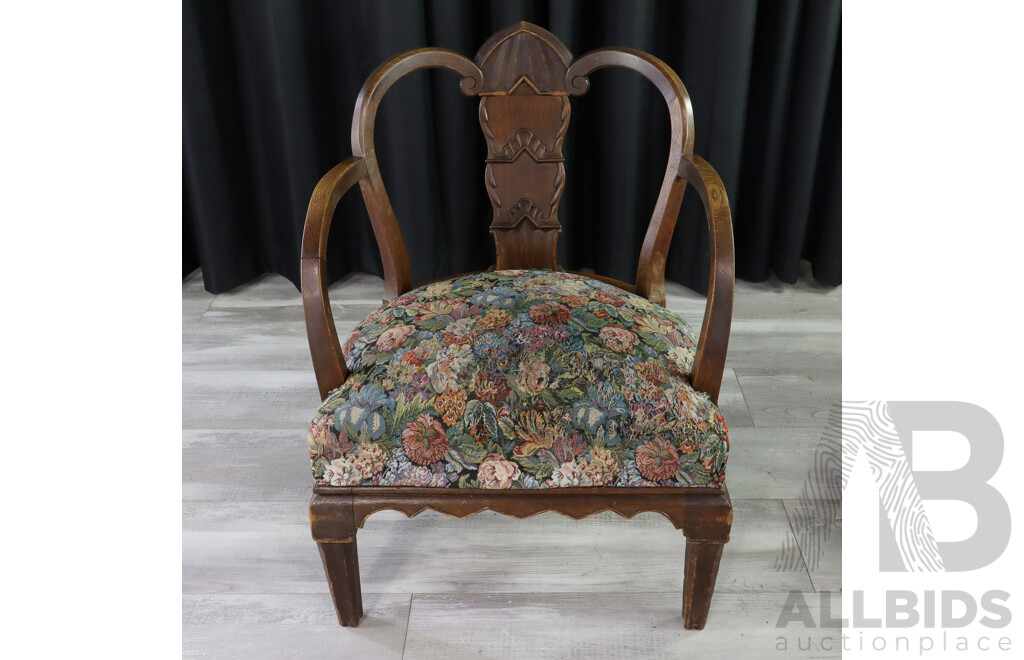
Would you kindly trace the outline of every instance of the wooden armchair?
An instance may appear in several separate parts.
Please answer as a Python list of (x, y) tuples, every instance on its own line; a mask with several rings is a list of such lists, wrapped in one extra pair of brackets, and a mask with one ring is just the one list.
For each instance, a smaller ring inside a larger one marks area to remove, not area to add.
[[(428, 508), (460, 518), (488, 509), (520, 518), (551, 510), (578, 519), (609, 509), (628, 518), (646, 510), (661, 513), (686, 535), (682, 616), (686, 629), (700, 629), (705, 625), (723, 546), (729, 538), (733, 509), (723, 480), (729, 440), (717, 403), (730, 331), (734, 278), (731, 214), (723, 184), (711, 166), (692, 153), (694, 130), (690, 101), (681, 80), (665, 63), (641, 51), (599, 48), (576, 59), (550, 32), (523, 22), (494, 34), (472, 61), (452, 51), (430, 47), (402, 53), (375, 69), (357, 98), (351, 133), (353, 156), (331, 169), (316, 186), (308, 208), (301, 257), (303, 303), (312, 358), (322, 399), (308, 436), (315, 484), (309, 517), (341, 625), (356, 626), (362, 615), (356, 532), (372, 512), (395, 508), (411, 517)], [(460, 75), (463, 94), (479, 97), (479, 120), (488, 144), (484, 180), (493, 207), (494, 269), (412, 289), (408, 255), (378, 167), (373, 139), (376, 111), (387, 90), (406, 73), (427, 67), (447, 68)], [(556, 264), (557, 210), (565, 179), (562, 146), (570, 115), (570, 97), (587, 92), (589, 72), (611, 66), (635, 70), (656, 85), (667, 102), (671, 120), (671, 148), (664, 180), (645, 238), (634, 285), (599, 276), (565, 272)], [(325, 268), (327, 234), (339, 198), (358, 182), (380, 247), (385, 274), (384, 306), (363, 321), (342, 349), (331, 314)], [(672, 233), (686, 185), (693, 186), (706, 208), (712, 259), (706, 311), (698, 342), (681, 319), (665, 308), (664, 270)]]

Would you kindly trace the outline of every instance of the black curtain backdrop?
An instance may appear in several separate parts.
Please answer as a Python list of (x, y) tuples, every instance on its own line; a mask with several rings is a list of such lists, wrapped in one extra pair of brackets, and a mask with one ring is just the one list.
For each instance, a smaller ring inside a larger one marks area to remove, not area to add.
[[(695, 114), (696, 151), (718, 170), (730, 195), (734, 216), (737, 276), (758, 282), (774, 274), (787, 283), (796, 281), (800, 259), (810, 260), (815, 281), (834, 286), (841, 280), (841, 122), (840, 3), (827, 0), (741, 0), (672, 2), (584, 1), (242, 1), (185, 0), (183, 16), (183, 144), (184, 182), (183, 273), (202, 267), (207, 290), (221, 293), (269, 271), (299, 282), (299, 249), (306, 206), (314, 185), (329, 168), (351, 155), (349, 137), (352, 108), (361, 85), (377, 65), (401, 51), (430, 45), (453, 49), (471, 57), (492, 32), (523, 19), (551, 30), (577, 55), (602, 46), (624, 46), (648, 51), (673, 66), (689, 90)], [(382, 103), (376, 131), (379, 162), (410, 254), (414, 283), (485, 268), (493, 262), (493, 243), (487, 229), (492, 215), (483, 180), (485, 148), (477, 117), (478, 100), (460, 95), (457, 76), (444, 70), (413, 72), (391, 90)], [(590, 93), (573, 101), (573, 114), (565, 144), (567, 183), (560, 207), (559, 263), (573, 270), (588, 268), (631, 283), (667, 159), (669, 124), (664, 102), (651, 84), (633, 72), (607, 69), (592, 74)], [(354, 270), (382, 274), (379, 255), (358, 189), (340, 203), (331, 234), (329, 269), (334, 280)], [(709, 257), (705, 219), (696, 194), (686, 194), (667, 267), (667, 278), (705, 292)]]

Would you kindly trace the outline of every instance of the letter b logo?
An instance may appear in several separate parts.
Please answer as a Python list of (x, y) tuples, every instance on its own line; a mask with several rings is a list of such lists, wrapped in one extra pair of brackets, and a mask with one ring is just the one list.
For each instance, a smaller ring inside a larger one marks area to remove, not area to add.
[[(843, 406), (843, 444), (844, 486), (857, 455), (862, 451), (866, 453), (880, 495), (880, 570), (886, 571), (966, 571), (981, 568), (993, 562), (1003, 553), (1009, 542), (1011, 521), (1008, 505), (1000, 493), (987, 482), (1000, 466), (1004, 448), (1001, 428), (993, 416), (981, 407), (963, 402), (902, 401), (898, 402), (846, 402)], [(916, 431), (950, 431), (961, 435), (969, 442), (970, 454), (967, 463), (958, 469), (949, 471), (912, 471), (912, 434)], [(953, 542), (936, 541), (922, 503), (926, 500), (953, 500), (965, 502), (975, 510), (978, 522), (976, 531), (969, 539)]]

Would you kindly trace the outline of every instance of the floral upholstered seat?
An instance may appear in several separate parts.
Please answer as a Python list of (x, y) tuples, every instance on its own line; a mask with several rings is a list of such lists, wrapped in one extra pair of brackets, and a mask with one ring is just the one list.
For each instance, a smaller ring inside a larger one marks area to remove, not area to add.
[(585, 486), (722, 486), (728, 449), (727, 431), (722, 415), (706, 394), (693, 390), (688, 381), (696, 343), (684, 321), (666, 309), (613, 286), (579, 275), (552, 271), (508, 270), (470, 275), (421, 287), (398, 297), (366, 318), (343, 346), (350, 373), (343, 386), (331, 392), (316, 413), (309, 434), (310, 457), (316, 482), (336, 486), (403, 486), (469, 488), (545, 488)]

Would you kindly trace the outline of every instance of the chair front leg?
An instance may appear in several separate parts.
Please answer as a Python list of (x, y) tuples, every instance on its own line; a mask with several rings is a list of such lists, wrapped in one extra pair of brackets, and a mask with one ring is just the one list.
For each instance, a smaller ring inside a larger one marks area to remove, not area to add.
[(724, 545), (728, 542), (733, 518), (733, 508), (727, 490), (723, 487), (719, 494), (705, 497), (701, 496), (685, 498), (685, 512), (682, 527), (686, 540), (683, 603), (682, 612), (684, 627), (691, 630), (700, 630), (704, 628), (708, 615)]
[(685, 629), (700, 630), (704, 628), (707, 619), (725, 541), (694, 539), (687, 538), (685, 557), (684, 584), (682, 615)]
[(309, 512), (312, 532), (320, 552), (339, 622), (343, 626), (356, 627), (363, 615), (356, 535), (357, 529), (353, 521), (351, 496), (327, 496), (313, 495)]
[(361, 595), (361, 590), (355, 532), (349, 542), (329, 541), (318, 541), (318, 546), (324, 566), (340, 625), (348, 627), (357, 626), (363, 614)]

